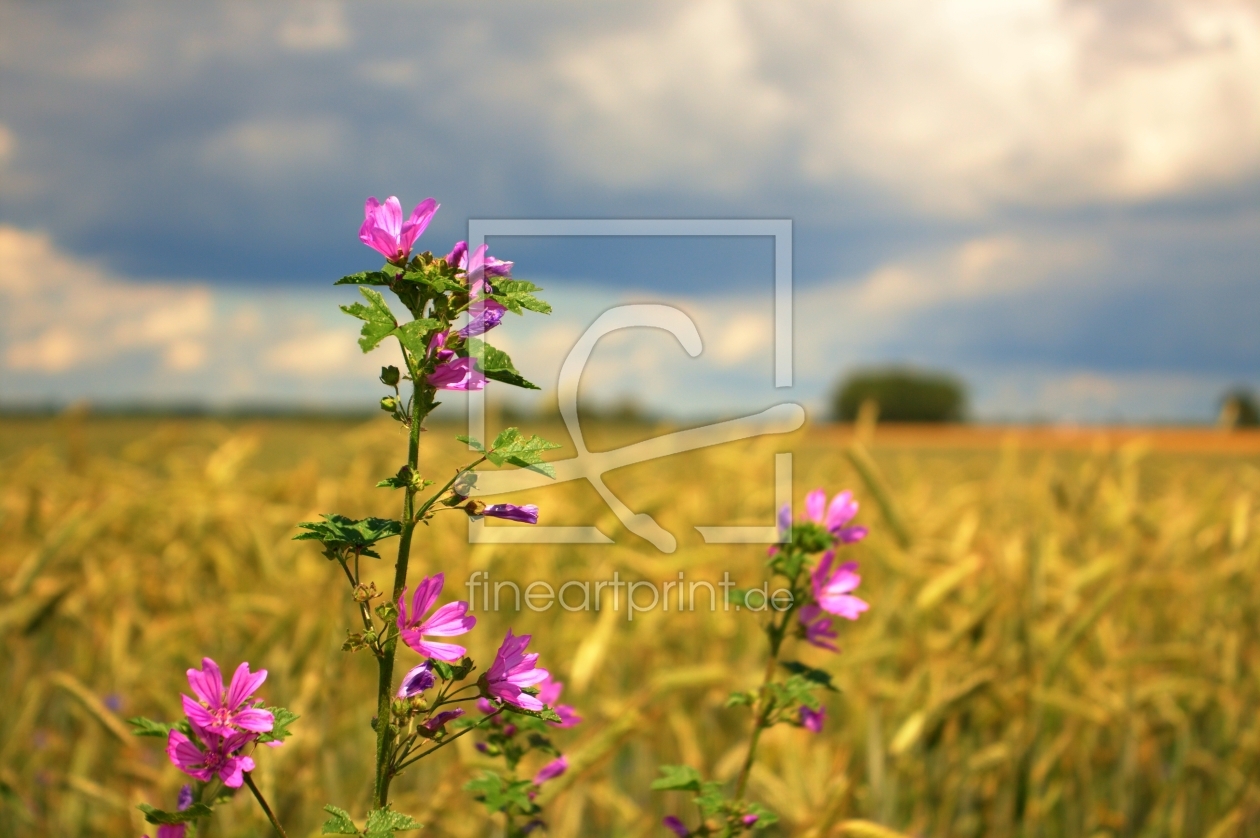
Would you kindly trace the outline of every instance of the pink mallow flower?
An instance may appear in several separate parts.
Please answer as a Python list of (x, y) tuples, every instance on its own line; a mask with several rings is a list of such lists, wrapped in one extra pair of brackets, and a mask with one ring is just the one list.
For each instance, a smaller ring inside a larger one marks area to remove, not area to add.
[(664, 826), (680, 838), (689, 838), (691, 832), (679, 818), (673, 815), (663, 817), (662, 824)]
[(538, 520), (539, 510), (538, 506), (533, 504), (519, 505), (505, 503), (489, 505), (480, 513), (486, 517), (492, 517), (529, 524), (536, 524)]
[(197, 699), (185, 695), (181, 696), (184, 710), (190, 721), (195, 725), (220, 736), (230, 736), (239, 731), (259, 733), (272, 731), (274, 717), (270, 712), (253, 705), (253, 694), (267, 678), (266, 669), (251, 674), (248, 662), (242, 662), (235, 671), (230, 684), (225, 691), (220, 669), (214, 660), (203, 657), (201, 670), (187, 669), (188, 682)]
[(409, 670), (409, 671), (403, 676), (396, 698), (410, 698), (421, 694), (434, 686), (436, 681), (431, 662), (427, 660)]
[(462, 708), (455, 708), (448, 711), (443, 711), (437, 714), (423, 723), (423, 726), (430, 731), (435, 731), (441, 728), (449, 722), (464, 715), (466, 711)]
[(215, 734), (192, 723), (192, 729), (199, 742), (195, 742), (178, 730), (171, 730), (168, 736), (167, 753), (173, 764), (186, 773), (203, 782), (209, 782), (216, 774), (227, 788), (239, 788), (243, 782), (243, 773), (254, 771), (255, 764), (252, 758), (240, 754), (241, 749), (256, 739), (257, 734), (245, 731), (237, 732), (225, 737)]
[(547, 781), (555, 778), (565, 773), (568, 767), (568, 761), (566, 757), (562, 755), (543, 766), (533, 778), (532, 783), (537, 786), (540, 786)]
[(805, 640), (812, 645), (835, 652), (840, 651), (831, 641), (839, 636), (834, 629), (834, 622), (830, 617), (824, 616), (825, 612), (819, 606), (812, 604), (806, 604), (800, 608), (798, 614), (804, 634)]
[(859, 507), (851, 491), (846, 490), (835, 496), (828, 506), (825, 491), (817, 488), (806, 496), (806, 516), (814, 522), (822, 525), (828, 530), (842, 543), (855, 543), (865, 538), (869, 532), (865, 526), (846, 526), (857, 514)]
[(467, 650), (459, 645), (425, 640), (424, 635), (447, 637), (465, 634), (475, 626), (476, 618), (468, 614), (469, 603), (462, 601), (449, 603), (438, 609), (427, 619), (422, 619), (435, 603), (444, 586), (444, 573), (438, 573), (421, 581), (413, 593), (410, 613), (406, 605), (406, 591), (399, 599), (397, 625), (404, 643), (422, 656), (446, 662), (460, 662)]
[(552, 726), (563, 729), (571, 728), (583, 721), (572, 706), (557, 703), (563, 688), (563, 683), (552, 679), (549, 673), (546, 678), (539, 683), (538, 699), (553, 710), (561, 718), (561, 722), (549, 722)]
[(469, 282), (469, 296), (475, 298), (483, 292), (493, 293), (487, 278), (509, 277), (514, 263), (497, 259), (488, 254), (488, 245), (482, 244), (472, 254), (470, 260), (466, 241), (458, 241), (446, 258), (446, 262), (466, 274)]
[(525, 649), (531, 639), (531, 635), (514, 636), (510, 628), (485, 676), (486, 691), (494, 698), (522, 709), (540, 711), (545, 704), (533, 695), (523, 692), (524, 688), (535, 686), (549, 678), (549, 671), (535, 667), (538, 653), (525, 654)]
[(858, 566), (856, 562), (848, 562), (833, 568), (835, 561), (835, 551), (827, 551), (823, 556), (817, 568), (811, 573), (811, 579), (814, 599), (824, 611), (855, 621), (861, 614), (869, 609), (869, 605), (861, 599), (850, 594), (860, 585), (860, 576), (856, 573)]
[(486, 380), (485, 375), (476, 370), (474, 359), (467, 357), (463, 357), (440, 363), (427, 378), (428, 383), (441, 390), (466, 391), (478, 391), (484, 389)]
[(805, 705), (800, 705), (799, 712), (800, 723), (802, 727), (814, 733), (821, 733), (825, 720), (825, 708), (821, 708), (816, 711)]
[(431, 197), (419, 203), (405, 223), (402, 218), (402, 210), (398, 197), (390, 196), (382, 205), (374, 196), (367, 199), (364, 210), (365, 219), (360, 229), (359, 237), (362, 242), (381, 253), (390, 262), (400, 264), (410, 255), (412, 245), (427, 227), (440, 205)]
[(469, 321), (464, 327), (458, 330), (457, 334), (464, 339), (483, 334), (500, 324), (507, 310), (502, 304), (495, 300), (489, 299), (482, 302), (474, 302), (469, 311)]

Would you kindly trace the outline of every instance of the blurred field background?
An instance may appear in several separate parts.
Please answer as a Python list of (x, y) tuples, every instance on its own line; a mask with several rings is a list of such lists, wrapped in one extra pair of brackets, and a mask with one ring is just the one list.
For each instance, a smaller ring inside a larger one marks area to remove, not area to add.
[[(806, 649), (800, 657), (832, 672), (843, 691), (829, 700), (827, 729), (819, 736), (784, 727), (767, 734), (751, 790), (784, 819), (770, 836), (878, 835), (855, 818), (922, 836), (1232, 836), (1260, 834), (1260, 604), (1253, 588), (1259, 560), (1260, 436), (1248, 433), (876, 428), (857, 460), (884, 491), (885, 512), (854, 465), (851, 427), (839, 425), (700, 451), (611, 473), (608, 485), (636, 511), (649, 512), (680, 539), (677, 553), (668, 556), (623, 531), (589, 486), (570, 484), (533, 493), (547, 524), (597, 524), (619, 542), (613, 546), (466, 545), (464, 524), (454, 514), (419, 536), (412, 576), (444, 569), (451, 598), (478, 568), (500, 581), (635, 579), (720, 579), (725, 570), (743, 587), (760, 577), (763, 547), (703, 546), (693, 524), (766, 523), (773, 508), (773, 451), (794, 450), (797, 500), (812, 486), (856, 489), (873, 536), (854, 550), (872, 610), (843, 633), (841, 656)], [(303, 715), (286, 747), (259, 755), (257, 776), (294, 836), (317, 834), (325, 802), (362, 812), (368, 798), (374, 663), (339, 649), (353, 620), (343, 577), (309, 544), (291, 541), (297, 522), (325, 513), (396, 516), (398, 495), (371, 486), (401, 464), (406, 439), (389, 421), (96, 418), (72, 413), (53, 419), (0, 419), (0, 834), (18, 836), (140, 835), (139, 801), (168, 807), (184, 777), (168, 763), (157, 740), (132, 738), (122, 720), (132, 715), (177, 718), (184, 670), (207, 654), (230, 668), (243, 658), (271, 673), (261, 694)], [(692, 816), (681, 796), (647, 791), (658, 764), (685, 762), (718, 779), (733, 777), (742, 753), (747, 715), (722, 707), (727, 692), (755, 684), (764, 649), (753, 617), (745, 613), (571, 613), (483, 613), (467, 645), (484, 666), (507, 626), (529, 633), (587, 722), (555, 737), (577, 766), (547, 791), (551, 836), (659, 836), (662, 814)], [(494, 835), (481, 809), (459, 788), (479, 763), (475, 750), (452, 748), (395, 783), (396, 807), (419, 817), (434, 836)], [(267, 825), (244, 796), (221, 809), (205, 836), (264, 835)], [(424, 437), (422, 461), (430, 474), (448, 474), (459, 454), (452, 427), (438, 426)], [(658, 433), (650, 427), (605, 425), (588, 434), (595, 449)], [(523, 424), (523, 429), (565, 442), (561, 428)]]

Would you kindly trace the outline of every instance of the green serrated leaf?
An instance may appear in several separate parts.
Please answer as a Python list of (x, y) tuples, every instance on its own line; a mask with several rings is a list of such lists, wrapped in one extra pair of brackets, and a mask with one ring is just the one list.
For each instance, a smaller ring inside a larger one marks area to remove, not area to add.
[(502, 304), (510, 311), (517, 314), (521, 314), (523, 309), (545, 314), (551, 313), (552, 309), (549, 304), (533, 296), (533, 292), (544, 290), (527, 280), (504, 279), (494, 282), (494, 291), (488, 296)]
[(701, 791), (701, 777), (698, 771), (690, 766), (680, 765), (659, 766), (663, 776), (652, 782), (650, 789), (655, 790), (678, 790)]
[(700, 788), (700, 793), (693, 800), (701, 812), (703, 818), (707, 820), (722, 813), (730, 808), (730, 802), (724, 793), (722, 784), (714, 781), (703, 782)]
[(377, 518), (353, 519), (337, 514), (324, 514), (321, 522), (301, 522), (296, 526), (309, 531), (295, 536), (293, 540), (318, 540), (325, 545), (325, 556), (331, 560), (338, 558), (341, 552), (351, 550), (359, 555), (381, 558), (371, 547), (379, 541), (399, 535), (403, 529), (401, 523), (394, 520)]
[(470, 446), (474, 450), (480, 452), (484, 452), (485, 450), (484, 446), (477, 440), (465, 435), (456, 435), (456, 440), (464, 443)]
[(400, 325), (388, 334), (396, 337), (403, 346), (416, 358), (423, 358), (427, 352), (427, 336), (440, 326), (439, 321), (429, 318), (424, 318), (411, 321)]
[(479, 367), (487, 378), (527, 389), (542, 389), (521, 376), (506, 353), (476, 338), (468, 338), (465, 349), (469, 357), (477, 358)]
[(284, 707), (275, 706), (264, 708), (273, 715), (273, 727), (271, 731), (260, 734), (257, 741), (261, 744), (276, 741), (282, 742), (293, 734), (288, 727), (301, 717)]
[(348, 812), (330, 804), (323, 807), (325, 812), (329, 813), (331, 817), (322, 825), (321, 834), (360, 835), (359, 831), (355, 825)]
[(366, 287), (360, 287), (360, 292), (369, 304), (356, 303), (340, 306), (341, 310), (350, 315), (364, 321), (359, 344), (363, 352), (369, 352), (398, 327), (397, 321), (382, 295), (378, 292)]
[(470, 781), (463, 788), (473, 793), (475, 798), (484, 804), (488, 811), (493, 813), (506, 811), (510, 809), (526, 814), (534, 812), (537, 808), (528, 796), (533, 784), (528, 780), (507, 780), (492, 772), (483, 771), (481, 776)]
[(135, 717), (127, 720), (127, 723), (134, 726), (133, 735), (154, 737), (161, 738), (167, 738), (174, 725), (155, 721), (144, 717)]
[(409, 815), (386, 809), (374, 810), (369, 813), (364, 831), (365, 838), (391, 838), (396, 831), (402, 831), (419, 829), (424, 826)]
[(364, 271), (342, 277), (333, 284), (338, 285), (365, 285), (390, 286), (394, 274), (383, 271)]
[(831, 691), (838, 691), (832, 682), (832, 675), (825, 671), (811, 667), (798, 661), (785, 661), (780, 664), (791, 673), (815, 684), (822, 686)]
[(542, 473), (554, 479), (555, 475), (554, 467), (542, 461), (542, 452), (559, 448), (559, 444), (550, 442), (535, 435), (527, 438), (515, 427), (503, 430), (496, 438), (491, 448), (486, 454), (488, 460), (496, 465), (510, 464)]
[(173, 812), (160, 810), (147, 804), (139, 804), (137, 808), (144, 813), (144, 818), (148, 823), (162, 825), (171, 825), (184, 824), (200, 818), (206, 817), (212, 814), (212, 808), (207, 804), (198, 802), (181, 811)]

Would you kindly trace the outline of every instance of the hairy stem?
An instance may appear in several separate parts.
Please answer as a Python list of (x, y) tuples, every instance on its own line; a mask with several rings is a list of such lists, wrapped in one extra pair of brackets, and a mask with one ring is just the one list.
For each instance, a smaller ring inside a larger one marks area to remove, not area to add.
[[(390, 714), (392, 680), (398, 636), (395, 632), (384, 644), (379, 659), (376, 764), (373, 809), (381, 809), (387, 804), (390, 778), (389, 770), (389, 757), (391, 749)], [(395, 602), (401, 597), (406, 584), (412, 537), (415, 527), (415, 488), (409, 485), (405, 490), (401, 531), (391, 602)], [(415, 383), (413, 391), (407, 465), (413, 474), (418, 471), (419, 441), (422, 423), (430, 409), (423, 385), (414, 364), (409, 363)]]
[(769, 687), (773, 679), (787, 623), (790, 618), (792, 609), (784, 613), (784, 620), (777, 627), (772, 620), (767, 629), (770, 651), (759, 696), (749, 741), (748, 750), (737, 781), (735, 793), (735, 801), (743, 799), (761, 733), (767, 727), (773, 707), (770, 697)]
[(283, 838), (287, 838), (287, 834), (279, 822), (263, 795), (254, 782), (250, 773), (246, 771), (243, 775), (244, 781), (267, 816), (276, 832)]

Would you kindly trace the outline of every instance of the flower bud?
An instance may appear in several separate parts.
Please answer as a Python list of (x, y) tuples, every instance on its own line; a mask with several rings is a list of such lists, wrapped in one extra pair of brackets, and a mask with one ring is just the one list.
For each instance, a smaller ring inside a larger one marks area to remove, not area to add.
[(409, 705), (406, 700), (396, 699), (391, 702), (391, 709), (394, 716), (401, 717), (408, 715)]
[(476, 517), (481, 515), (485, 512), (486, 505), (484, 502), (476, 500), (470, 500), (462, 507), (470, 517)]
[(396, 411), (398, 407), (398, 400), (392, 396), (385, 396), (380, 401), (380, 408), (384, 411), (392, 413)]
[(381, 368), (380, 380), (384, 385), (392, 387), (397, 386), (400, 380), (400, 372), (397, 367), (390, 365)]

